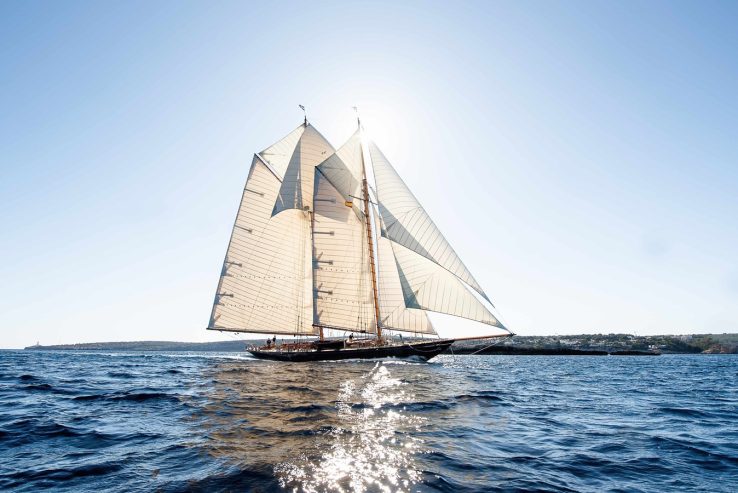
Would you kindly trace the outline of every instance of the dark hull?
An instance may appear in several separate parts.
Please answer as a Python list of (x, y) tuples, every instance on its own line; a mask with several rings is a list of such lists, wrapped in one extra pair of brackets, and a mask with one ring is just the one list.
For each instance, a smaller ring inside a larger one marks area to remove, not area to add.
[(417, 358), (426, 361), (436, 356), (447, 349), (455, 341), (446, 339), (431, 342), (409, 343), (401, 345), (364, 348), (352, 348), (335, 350), (307, 351), (252, 350), (248, 351), (257, 358), (264, 359), (282, 361), (300, 362), (323, 361), (355, 359), (400, 358)]

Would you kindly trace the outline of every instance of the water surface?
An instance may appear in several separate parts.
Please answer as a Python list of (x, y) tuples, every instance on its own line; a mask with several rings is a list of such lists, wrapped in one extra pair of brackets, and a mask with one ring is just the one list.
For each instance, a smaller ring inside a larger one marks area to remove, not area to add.
[(0, 488), (34, 492), (43, 487), (72, 491), (411, 491), (738, 491), (738, 357), (734, 355), (637, 357), (442, 356), (427, 364), (396, 361), (299, 364), (257, 361), (241, 354), (175, 353), (119, 353), (0, 351)]

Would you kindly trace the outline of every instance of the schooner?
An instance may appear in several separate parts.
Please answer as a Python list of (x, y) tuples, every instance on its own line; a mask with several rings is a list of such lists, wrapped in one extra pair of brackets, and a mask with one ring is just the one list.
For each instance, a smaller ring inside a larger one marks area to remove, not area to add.
[[(364, 141), (361, 122), (356, 132), (337, 150), (305, 119), (301, 125), (273, 145), (254, 155), (224, 260), (208, 327), (209, 330), (270, 334), (276, 335), (263, 347), (249, 349), (254, 356), (266, 359), (302, 361), (392, 357), (416, 357), (427, 360), (447, 349), (456, 339), (427, 339), (437, 334), (426, 312), (438, 312), (473, 320), (499, 329), (503, 332), (486, 337), (505, 337), (513, 334), (490, 312), (491, 301), (376, 144)], [(295, 336), (292, 342), (277, 344), (276, 334)], [(374, 187), (370, 187), (367, 177), (367, 163), (373, 169)]]

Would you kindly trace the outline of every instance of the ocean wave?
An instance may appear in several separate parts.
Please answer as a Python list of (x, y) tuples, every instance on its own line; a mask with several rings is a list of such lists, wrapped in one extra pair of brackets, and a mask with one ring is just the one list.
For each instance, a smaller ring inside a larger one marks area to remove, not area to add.
[(707, 413), (696, 409), (683, 408), (675, 407), (670, 407), (666, 406), (664, 407), (660, 407), (655, 410), (659, 413), (663, 413), (671, 415), (684, 417), (692, 419), (701, 419), (707, 417)]
[(36, 469), (32, 469), (5, 474), (0, 474), (0, 484), (5, 488), (13, 488), (23, 486), (27, 486), (29, 482), (34, 482), (42, 484), (55, 483), (61, 484), (74, 479), (85, 478), (93, 476), (103, 476), (115, 473), (122, 469), (121, 464), (109, 463), (101, 463), (99, 464), (90, 464), (67, 468)]
[(157, 401), (166, 401), (179, 404), (180, 400), (178, 396), (161, 392), (115, 392), (113, 393), (108, 393), (84, 395), (74, 397), (73, 400), (78, 401), (107, 401), (111, 402), (128, 401), (134, 402)]
[(53, 390), (53, 386), (49, 384), (45, 383), (41, 383), (43, 384), (26, 385), (22, 387), (23, 390), (34, 391), (46, 391)]
[(128, 372), (115, 371), (111, 371), (107, 373), (107, 376), (118, 379), (131, 379), (137, 377), (133, 374)]

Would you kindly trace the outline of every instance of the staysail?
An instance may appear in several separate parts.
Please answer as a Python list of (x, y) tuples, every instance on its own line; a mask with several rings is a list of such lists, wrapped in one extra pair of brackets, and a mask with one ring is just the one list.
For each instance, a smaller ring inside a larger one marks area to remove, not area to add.
[(389, 239), (409, 249), (444, 268), (466, 283), (488, 301), (490, 300), (434, 223), (375, 143), (370, 142), (369, 150), (373, 165), (379, 204), (379, 210)]
[(398, 244), (393, 244), (392, 248), (396, 261), (406, 307), (448, 314), (477, 321), (504, 329), (504, 327), (492, 314), (454, 275), (430, 260)]
[(407, 308), (396, 261), (392, 249), (391, 241), (383, 237), (379, 237), (377, 242), (378, 246), (378, 270), (381, 325), (389, 329), (422, 334), (436, 334), (431, 322), (426, 313), (423, 309)]

